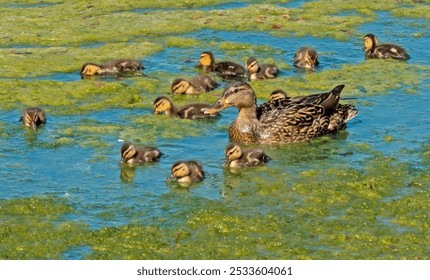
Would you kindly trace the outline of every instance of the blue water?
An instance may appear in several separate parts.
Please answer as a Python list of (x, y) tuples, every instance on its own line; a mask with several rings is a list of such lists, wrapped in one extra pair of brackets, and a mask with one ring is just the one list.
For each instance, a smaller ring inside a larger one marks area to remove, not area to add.
[[(183, 213), (188, 204), (198, 198), (214, 200), (227, 199), (231, 190), (225, 182), (231, 174), (222, 169), (221, 165), (224, 159), (223, 149), (227, 143), (227, 126), (238, 116), (235, 107), (222, 111), (222, 117), (212, 123), (201, 123), (207, 127), (204, 135), (176, 140), (159, 138), (156, 145), (165, 155), (159, 163), (122, 169), (119, 164), (122, 141), (120, 135), (107, 135), (102, 139), (111, 146), (106, 149), (77, 146), (51, 146), (62, 127), (71, 127), (75, 123), (96, 119), (103, 123), (128, 124), (131, 116), (150, 113), (135, 110), (109, 109), (84, 116), (48, 116), (48, 125), (36, 132), (23, 129), (18, 122), (20, 111), (1, 111), (0, 122), (8, 138), (0, 138), (0, 198), (6, 199), (39, 195), (50, 195), (61, 198), (66, 198), (77, 208), (77, 214), (66, 215), (68, 219), (80, 221), (89, 224), (91, 228), (122, 225), (133, 222), (149, 223), (154, 219)], [(330, 152), (310, 162), (300, 157), (300, 153), (280, 157), (278, 148), (268, 148), (273, 160), (268, 164), (268, 168), (287, 170), (293, 174), (309, 169), (309, 165), (346, 166), (360, 168), (361, 162), (372, 155), (353, 154), (347, 158), (340, 157), (336, 152), (349, 152), (348, 147), (358, 143), (367, 143), (374, 149), (403, 162), (419, 166), (420, 155), (416, 150), (429, 141), (430, 117), (430, 78), (419, 87), (419, 94), (411, 95), (402, 88), (380, 96), (360, 97), (360, 104), (369, 103), (365, 106), (359, 106), (359, 116), (349, 123), (345, 139), (331, 142), (325, 149)], [(291, 65), (294, 52), (301, 45), (311, 45), (319, 51), (321, 66), (318, 71), (338, 69), (345, 64), (357, 64), (365, 61), (362, 52), (362, 37), (367, 33), (376, 32), (381, 41), (400, 44), (408, 50), (412, 59), (406, 63), (429, 65), (430, 51), (426, 46), (430, 46), (428, 24), (425, 20), (396, 18), (391, 16), (389, 12), (379, 12), (377, 21), (364, 24), (348, 42), (340, 42), (330, 38), (315, 38), (310, 36), (298, 38), (279, 38), (260, 32), (233, 32), (205, 30), (184, 35), (211, 41), (227, 41), (270, 46), (280, 51), (275, 58)], [(197, 46), (190, 48), (168, 48), (143, 60), (148, 77), (154, 77), (157, 71), (167, 71), (174, 74), (192, 75), (196, 73), (194, 66), (202, 50)], [(181, 189), (166, 184), (165, 179), (169, 176), (172, 162), (196, 157), (203, 165), (207, 174), (205, 181), (190, 189)], [(37, 80), (75, 81), (80, 79), (79, 72), (69, 73), (56, 73), (46, 77), (30, 78)], [(64, 254), (67, 259), (78, 259), (90, 249), (81, 247), (72, 249)], [(293, 76), (298, 74), (295, 68), (280, 72), (286, 76)], [(265, 169), (256, 169), (252, 175), (264, 177)], [(386, 134), (393, 136), (394, 141), (381, 141)], [(299, 5), (304, 1), (294, 1), (286, 6)], [(216, 54), (221, 58), (226, 57), (221, 49)], [(413, 36), (422, 32), (426, 36)], [(181, 223), (179, 216), (176, 223)], [(361, 55), (344, 55), (345, 53)]]

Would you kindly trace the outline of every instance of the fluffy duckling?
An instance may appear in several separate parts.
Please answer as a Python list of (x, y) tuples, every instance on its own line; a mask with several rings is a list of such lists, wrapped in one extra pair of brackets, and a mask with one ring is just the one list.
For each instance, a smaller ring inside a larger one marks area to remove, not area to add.
[(31, 128), (35, 130), (46, 123), (46, 117), (45, 113), (43, 109), (34, 107), (35, 108), (28, 108), (24, 110), (22, 116), (21, 116), (19, 121), (22, 121), (25, 126)]
[(363, 49), (365, 53), (366, 58), (390, 58), (402, 60), (407, 60), (411, 57), (409, 55), (405, 50), (405, 49), (397, 45), (393, 44), (384, 44), (378, 45), (378, 41), (376, 36), (372, 34), (367, 34), (364, 38), (364, 47)]
[(108, 61), (102, 64), (97, 64), (89, 62), (84, 64), (81, 69), (81, 75), (86, 76), (100, 75), (107, 74), (127, 74), (142, 75), (139, 71), (144, 70), (143, 64), (136, 60), (128, 59), (119, 59), (115, 60)]
[(167, 180), (167, 183), (175, 179), (180, 183), (187, 183), (198, 182), (204, 180), (205, 174), (201, 165), (201, 164), (195, 161), (178, 161), (173, 164), (171, 168), (171, 175)]
[(243, 66), (237, 63), (229, 61), (224, 61), (216, 63), (214, 57), (213, 53), (209, 51), (201, 53), (199, 61), (196, 65), (196, 67), (201, 68), (206, 72), (213, 72), (224, 78), (235, 77), (245, 77), (245, 70)]
[[(235, 106), (240, 110), (237, 119), (230, 125), (229, 132), (229, 137), (232, 142), (241, 143), (277, 144), (308, 141), (320, 136), (343, 129), (348, 121), (355, 117), (358, 112), (353, 105), (342, 105), (337, 102), (327, 102), (320, 104), (291, 102), (288, 98), (266, 102), (257, 108), (255, 92), (249, 84), (241, 82), (237, 82), (232, 84), (226, 89), (218, 100), (211, 108), (207, 110), (207, 113), (214, 113), (231, 106)], [(337, 91), (343, 90), (343, 85), (334, 88), (331, 92), (333, 96), (338, 95)], [(327, 115), (326, 111), (333, 112)], [(330, 98), (329, 100), (336, 100), (336, 98)], [(329, 107), (330, 103), (333, 108)]]
[(142, 147), (136, 147), (133, 143), (127, 142), (122, 145), (120, 152), (121, 154), (121, 163), (127, 163), (131, 164), (136, 163), (141, 163), (154, 162), (159, 161), (162, 154), (159, 150), (153, 147), (144, 146)]
[(249, 80), (253, 80), (268, 79), (276, 78), (278, 73), (278, 70), (275, 65), (271, 64), (259, 64), (258, 60), (254, 57), (250, 57), (246, 62), (247, 79)]
[(153, 105), (154, 110), (152, 114), (160, 114), (164, 113), (169, 116), (178, 117), (184, 119), (198, 119), (218, 116), (218, 113), (211, 114), (204, 111), (210, 107), (210, 104), (200, 103), (195, 103), (187, 104), (181, 107), (175, 106), (170, 99), (164, 96), (159, 96), (154, 100)]
[(173, 81), (171, 85), (171, 89), (172, 93), (177, 94), (198, 94), (208, 92), (216, 88), (218, 85), (214, 78), (208, 75), (198, 75), (189, 80), (187, 80), (182, 78), (178, 78)]
[(263, 150), (259, 149), (243, 149), (237, 144), (233, 143), (229, 143), (225, 149), (226, 160), (224, 166), (224, 167), (228, 167), (232, 168), (241, 167), (255, 166), (263, 164), (268, 162), (271, 158), (265, 154)]
[(294, 66), (301, 68), (310, 69), (312, 69), (319, 65), (318, 56), (316, 50), (311, 47), (301, 47), (300, 49), (296, 51), (294, 58)]
[(270, 99), (269, 99), (270, 101), (275, 100), (283, 99), (288, 97), (286, 92), (280, 89), (273, 91), (270, 95)]

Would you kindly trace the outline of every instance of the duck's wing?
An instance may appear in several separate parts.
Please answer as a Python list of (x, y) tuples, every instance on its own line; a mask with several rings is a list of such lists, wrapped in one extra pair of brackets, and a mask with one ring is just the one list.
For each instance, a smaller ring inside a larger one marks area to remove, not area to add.
[(378, 46), (377, 46), (374, 51), (374, 55), (379, 58), (384, 58), (403, 59), (408, 59), (410, 58), (406, 51), (401, 47), (397, 45), (393, 44), (383, 44)]
[(259, 136), (263, 143), (267, 142), (282, 143), (307, 141), (326, 133), (329, 125), (329, 117), (325, 115), (325, 111), (322, 106), (308, 103), (302, 104), (291, 103), (287, 106), (281, 107), (268, 111), (262, 111), (260, 117), (260, 134)]
[(327, 92), (305, 96), (300, 96), (291, 98), (291, 102), (302, 103), (308, 103), (322, 106), (325, 110), (326, 115), (327, 115), (331, 114), (338, 104), (340, 99), (340, 94), (343, 89), (346, 85), (338, 85), (329, 92)]
[(245, 68), (241, 65), (237, 63), (229, 61), (224, 61), (222, 62), (216, 63), (213, 68), (213, 71), (217, 73), (221, 76), (237, 76), (244, 77), (245, 75)]

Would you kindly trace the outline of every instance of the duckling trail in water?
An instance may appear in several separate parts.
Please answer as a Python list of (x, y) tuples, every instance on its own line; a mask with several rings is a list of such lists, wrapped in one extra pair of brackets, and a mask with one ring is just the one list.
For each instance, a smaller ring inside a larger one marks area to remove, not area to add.
[(257, 108), (255, 92), (249, 84), (241, 82), (237, 82), (232, 84), (226, 89), (218, 100), (211, 108), (207, 110), (207, 113), (214, 113), (231, 106), (235, 106), (240, 110), (237, 118), (231, 125), (229, 129), (229, 137), (232, 142), (243, 143), (277, 144), (308, 141), (323, 135), (336, 132), (340, 129), (345, 128), (347, 122), (356, 116), (358, 112), (356, 108), (350, 104), (345, 105), (339, 104), (339, 95), (344, 86), (340, 85), (336, 87), (330, 92), (298, 98), (294, 101), (287, 98), (269, 101)]

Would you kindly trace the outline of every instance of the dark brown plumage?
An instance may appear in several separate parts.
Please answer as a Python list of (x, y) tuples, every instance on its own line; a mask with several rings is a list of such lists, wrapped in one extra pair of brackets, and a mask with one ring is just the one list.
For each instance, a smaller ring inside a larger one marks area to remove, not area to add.
[(97, 64), (89, 62), (84, 64), (81, 69), (81, 75), (88, 76), (108, 74), (129, 74), (131, 73), (135, 75), (142, 75), (139, 71), (144, 70), (143, 64), (136, 60), (128, 59), (118, 59), (114, 60), (108, 61), (102, 64)]

